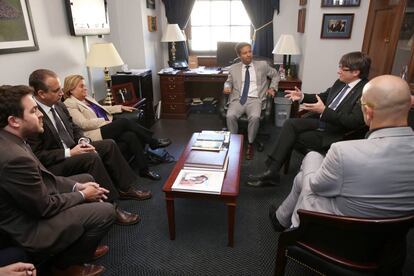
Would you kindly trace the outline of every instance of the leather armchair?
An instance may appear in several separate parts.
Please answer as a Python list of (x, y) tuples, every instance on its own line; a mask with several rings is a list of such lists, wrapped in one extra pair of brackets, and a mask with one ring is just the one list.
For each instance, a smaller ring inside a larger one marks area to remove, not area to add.
[(298, 210), (300, 221), (300, 226), (281, 233), (279, 239), (276, 260), (275, 275), (279, 276), (284, 274), (287, 259), (323, 275), (400, 275), (406, 253), (406, 234), (414, 223), (414, 214), (408, 216), (393, 218), (361, 218), (340, 216), (304, 210)]

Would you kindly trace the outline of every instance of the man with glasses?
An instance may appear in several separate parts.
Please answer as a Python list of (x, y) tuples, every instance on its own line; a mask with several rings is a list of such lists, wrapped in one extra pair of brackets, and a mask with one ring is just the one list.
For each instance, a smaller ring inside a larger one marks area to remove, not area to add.
[(338, 74), (339, 78), (333, 85), (325, 91), (319, 94), (308, 94), (302, 93), (300, 89), (290, 90), (285, 91), (285, 96), (293, 101), (298, 101), (303, 104), (303, 109), (309, 111), (311, 115), (304, 118), (293, 118), (286, 121), (281, 130), (279, 138), (273, 150), (266, 161), (267, 167), (266, 171), (257, 175), (249, 175), (248, 186), (259, 187), (267, 185), (276, 185), (279, 181), (279, 171), (282, 166), (289, 157), (294, 147), (302, 151), (309, 150), (317, 151), (322, 153), (327, 151), (332, 143), (344, 140), (346, 135), (352, 132), (360, 135), (366, 131), (361, 109), (358, 103), (364, 86), (367, 82), (371, 61), (368, 56), (360, 52), (352, 52), (342, 56), (339, 62)]
[(270, 219), (275, 230), (280, 231), (292, 226), (297, 227), (300, 222), (296, 210), (301, 209), (354, 217), (377, 218), (395, 217), (412, 214), (414, 210), (414, 187), (413, 183), (414, 151), (414, 132), (407, 124), (407, 116), (411, 105), (410, 90), (407, 82), (396, 76), (384, 75), (373, 79), (364, 87), (359, 108), (363, 114), (363, 119), (369, 128), (366, 139), (339, 142), (332, 145), (325, 157), (318, 152), (311, 152), (306, 155), (302, 163), (301, 169), (294, 179), (291, 192), (279, 207), (271, 206), (269, 212)]

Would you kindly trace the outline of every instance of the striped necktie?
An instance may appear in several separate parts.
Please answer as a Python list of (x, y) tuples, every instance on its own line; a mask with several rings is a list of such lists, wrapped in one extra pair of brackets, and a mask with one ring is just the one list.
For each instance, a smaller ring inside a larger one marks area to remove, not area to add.
[(343, 88), (338, 94), (336, 98), (330, 103), (328, 107), (334, 110), (337, 108), (341, 101), (341, 100), (346, 92), (349, 88), (350, 86), (348, 84), (343, 87)]

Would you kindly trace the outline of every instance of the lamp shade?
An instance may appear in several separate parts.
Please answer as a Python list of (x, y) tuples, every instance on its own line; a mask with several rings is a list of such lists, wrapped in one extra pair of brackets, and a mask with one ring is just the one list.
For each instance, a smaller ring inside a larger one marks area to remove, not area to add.
[(300, 50), (296, 43), (294, 38), (292, 35), (288, 34), (282, 34), (279, 39), (272, 52), (273, 54), (290, 55), (296, 55), (300, 54)]
[(109, 67), (119, 66), (124, 64), (116, 49), (112, 43), (98, 43), (92, 45), (86, 59), (86, 65), (89, 67), (96, 67), (100, 68)]
[(184, 35), (180, 29), (179, 28), (178, 24), (168, 24), (166, 29), (161, 39), (161, 42), (171, 42), (184, 41), (186, 40)]

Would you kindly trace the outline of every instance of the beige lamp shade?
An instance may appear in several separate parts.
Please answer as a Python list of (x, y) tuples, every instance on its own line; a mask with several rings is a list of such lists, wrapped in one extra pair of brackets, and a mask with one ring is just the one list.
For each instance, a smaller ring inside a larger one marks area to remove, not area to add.
[(161, 39), (161, 42), (170, 42), (185, 41), (186, 39), (184, 35), (177, 24), (168, 24), (166, 29)]
[(89, 67), (96, 67), (100, 68), (109, 67), (119, 66), (124, 64), (116, 49), (112, 43), (98, 43), (92, 45), (86, 59), (86, 65)]
[(298, 55), (300, 54), (300, 50), (298, 46), (295, 41), (294, 37), (292, 35), (288, 34), (282, 34), (279, 39), (272, 52), (273, 54), (288, 55)]

